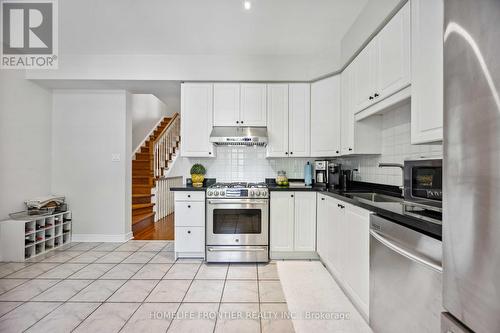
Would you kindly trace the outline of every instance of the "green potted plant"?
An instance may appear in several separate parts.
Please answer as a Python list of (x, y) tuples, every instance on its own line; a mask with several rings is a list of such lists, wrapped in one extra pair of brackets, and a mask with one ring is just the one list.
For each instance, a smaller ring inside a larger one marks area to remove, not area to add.
[(200, 164), (194, 164), (191, 168), (190, 172), (192, 181), (194, 187), (201, 187), (203, 186), (204, 176), (206, 174), (206, 170), (204, 166)]

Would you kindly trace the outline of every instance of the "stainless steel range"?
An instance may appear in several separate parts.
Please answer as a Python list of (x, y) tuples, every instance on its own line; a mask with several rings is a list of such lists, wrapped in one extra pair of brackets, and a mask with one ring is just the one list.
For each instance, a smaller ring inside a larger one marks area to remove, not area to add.
[(267, 262), (269, 258), (269, 193), (266, 183), (217, 183), (207, 189), (206, 258), (207, 262)]

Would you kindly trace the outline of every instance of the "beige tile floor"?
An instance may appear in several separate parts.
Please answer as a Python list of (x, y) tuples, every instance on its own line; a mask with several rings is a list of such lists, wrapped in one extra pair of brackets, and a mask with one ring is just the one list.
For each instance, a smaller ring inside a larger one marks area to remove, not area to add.
[(0, 332), (107, 332), (230, 332), (294, 332), (293, 322), (287, 316), (283, 316), (288, 310), (276, 263), (262, 264), (206, 264), (199, 260), (174, 260), (173, 242), (147, 241), (130, 241), (126, 243), (73, 243), (63, 250), (50, 252), (45, 256), (23, 263), (0, 263)]

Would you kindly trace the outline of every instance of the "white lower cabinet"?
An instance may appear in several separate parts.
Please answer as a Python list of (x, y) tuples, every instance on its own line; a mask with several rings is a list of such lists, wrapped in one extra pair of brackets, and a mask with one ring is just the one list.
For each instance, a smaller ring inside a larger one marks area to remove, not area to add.
[(348, 295), (353, 302), (364, 314), (368, 319), (369, 311), (369, 216), (371, 212), (322, 194), (318, 194), (317, 207), (317, 232), (318, 236), (317, 251), (322, 261)]
[(175, 248), (176, 258), (204, 258), (205, 248), (205, 195), (203, 192), (189, 191), (175, 192)]
[(270, 207), (270, 252), (271, 259), (305, 259), (317, 257), (316, 252), (316, 193), (312, 192), (284, 192), (271, 192)]

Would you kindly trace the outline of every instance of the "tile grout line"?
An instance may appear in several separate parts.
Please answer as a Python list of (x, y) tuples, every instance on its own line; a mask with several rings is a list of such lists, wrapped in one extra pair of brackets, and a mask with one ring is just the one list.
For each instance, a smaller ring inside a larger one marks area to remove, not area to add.
[[(203, 264), (203, 261), (199, 266), (190, 283), (182, 299), (179, 303), (179, 305), (176, 311), (176, 315), (177, 313), (184, 302), (184, 300), (188, 292), (191, 287), (194, 280), (200, 269)], [(168, 332), (172, 324), (175, 319), (175, 316), (170, 322), (166, 330), (166, 333)], [(172, 266), (173, 268), (173, 265)]]
[(214, 324), (213, 333), (215, 333), (215, 332), (217, 325), (220, 310), (224, 294), (226, 284), (230, 266), (230, 264), (229, 262), (226, 272), (224, 282), (220, 299), (218, 306), (215, 323)]
[[(173, 263), (158, 281), (149, 292), (138, 307), (137, 308), (124, 323), (118, 332), (121, 332), (130, 320), (135, 314), (145, 303), (146, 299), (150, 296), (152, 292), (158, 285), (172, 268), (174, 265)], [(150, 262), (156, 255), (155, 255), (140, 269), (135, 273), (132, 277), (136, 274)], [(143, 281), (144, 279), (140, 280), (141, 279), (135, 279), (138, 281)], [(146, 279), (147, 280), (152, 280), (150, 279)], [(162, 251), (160, 249), (160, 251), (158, 253)]]

